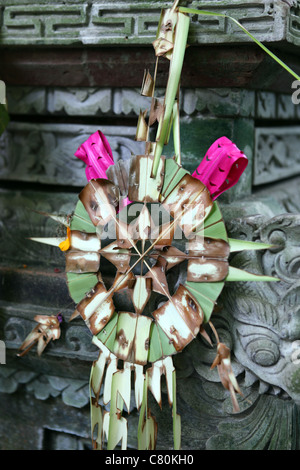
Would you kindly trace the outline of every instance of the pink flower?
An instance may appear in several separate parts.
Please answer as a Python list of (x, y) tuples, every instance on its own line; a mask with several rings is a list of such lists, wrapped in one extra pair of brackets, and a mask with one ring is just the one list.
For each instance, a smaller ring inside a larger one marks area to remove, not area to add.
[(238, 148), (232, 141), (225, 137), (221, 137), (212, 144), (201, 163), (192, 175), (194, 177), (200, 180), (207, 187), (211, 194), (213, 201), (222, 193), (236, 184), (248, 164), (248, 160), (244, 153), (238, 149)]
[[(86, 166), (86, 176), (88, 181), (101, 178), (104, 179), (108, 179), (106, 173), (107, 169), (112, 165), (114, 165), (114, 161), (111, 148), (107, 139), (101, 131), (97, 131), (88, 138), (77, 150), (74, 155), (85, 162)], [(131, 203), (127, 196), (120, 199), (119, 204), (118, 212)]]
[(92, 179), (103, 178), (107, 179), (106, 171), (110, 166), (114, 164), (112, 152), (108, 141), (104, 135), (101, 131), (97, 131), (97, 132), (91, 135), (78, 149), (75, 153), (75, 156), (80, 159), (83, 160), (86, 165), (86, 176), (88, 181)]

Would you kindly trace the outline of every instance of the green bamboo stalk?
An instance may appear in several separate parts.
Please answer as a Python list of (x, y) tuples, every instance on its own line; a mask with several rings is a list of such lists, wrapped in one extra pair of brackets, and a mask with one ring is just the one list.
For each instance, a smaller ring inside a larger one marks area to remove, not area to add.
[(287, 71), (295, 78), (300, 81), (300, 76), (298, 75), (288, 66), (272, 52), (245, 28), (239, 21), (232, 17), (226, 14), (214, 12), (195, 9), (188, 8), (184, 7), (179, 7), (179, 12), (193, 14), (211, 16), (216, 16), (230, 19), (232, 21), (260, 47), (272, 58)]
[(172, 115), (174, 102), (177, 94), (186, 47), (190, 21), (189, 17), (182, 13), (177, 13), (177, 20), (174, 47), (171, 61), (165, 99), (165, 110), (162, 121), (157, 132), (157, 142), (155, 150), (153, 163), (152, 176), (156, 177), (160, 159), (169, 129), (169, 126)]

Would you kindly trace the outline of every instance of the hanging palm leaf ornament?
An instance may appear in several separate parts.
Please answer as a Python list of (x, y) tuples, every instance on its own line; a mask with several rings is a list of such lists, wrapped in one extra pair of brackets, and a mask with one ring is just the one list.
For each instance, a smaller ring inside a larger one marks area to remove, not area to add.
[[(67, 280), (70, 295), (76, 304), (76, 309), (71, 319), (80, 315), (92, 333), (94, 343), (99, 349), (99, 356), (92, 366), (90, 379), (91, 401), (91, 425), (93, 448), (98, 449), (114, 449), (119, 443), (124, 450), (127, 445), (127, 422), (123, 410), (130, 410), (131, 389), (134, 389), (136, 407), (139, 411), (138, 436), (138, 449), (155, 449), (157, 431), (157, 423), (148, 406), (148, 392), (152, 394), (161, 407), (161, 376), (165, 375), (168, 397), (173, 417), (174, 449), (180, 449), (180, 418), (176, 409), (176, 371), (171, 357), (179, 353), (200, 333), (210, 340), (202, 325), (209, 323), (216, 339), (217, 353), (212, 368), (217, 366), (222, 384), (230, 391), (234, 410), (239, 410), (235, 393), (241, 393), (230, 364), (230, 352), (226, 345), (221, 343), (211, 321), (211, 315), (226, 281), (276, 281), (273, 277), (255, 275), (230, 266), (228, 259), (232, 251), (268, 249), (270, 245), (229, 239), (216, 198), (224, 191), (236, 184), (247, 165), (247, 158), (228, 138), (222, 137), (213, 144), (198, 167), (192, 175), (181, 166), (179, 127), (179, 83), (189, 28), (188, 11), (181, 12), (176, 1), (172, 8), (162, 12), (154, 45), (156, 62), (153, 78), (149, 71), (145, 71), (141, 93), (149, 98), (149, 111), (141, 111), (138, 121), (136, 139), (145, 142), (145, 154), (132, 156), (128, 170), (124, 161), (114, 162), (108, 141), (99, 130), (80, 146), (75, 155), (86, 163), (87, 186), (81, 191), (73, 216), (62, 218), (51, 216), (67, 227), (67, 239), (32, 239), (39, 242), (54, 244), (65, 252)], [(155, 98), (155, 84), (159, 60), (170, 60), (169, 76), (164, 99)], [(132, 301), (131, 311), (117, 311), (114, 304), (114, 295), (126, 289)], [(101, 275), (101, 257), (107, 260), (117, 269), (111, 286), (106, 286)], [(163, 149), (168, 140), (173, 126), (175, 157), (167, 158), (162, 155)], [(172, 272), (180, 273), (177, 283), (168, 286), (167, 275)], [(150, 142), (150, 128), (156, 124), (156, 137)], [(102, 408), (99, 402), (100, 389), (103, 393), (103, 403), (109, 407)], [(57, 332), (46, 341), (59, 337)], [(154, 310), (149, 309), (149, 305), (157, 305)], [(154, 297), (159, 302), (148, 302)]]

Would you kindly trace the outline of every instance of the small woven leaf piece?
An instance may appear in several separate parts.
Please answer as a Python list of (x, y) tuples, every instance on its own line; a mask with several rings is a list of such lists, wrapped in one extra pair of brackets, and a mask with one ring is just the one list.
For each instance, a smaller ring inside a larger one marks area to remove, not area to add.
[(76, 303), (80, 302), (92, 289), (96, 285), (98, 281), (97, 275), (94, 273), (74, 273), (66, 272), (69, 292), (71, 297), (74, 301)]
[(91, 252), (73, 251), (69, 251), (66, 254), (66, 272), (71, 273), (96, 273), (99, 271), (100, 263), (100, 254), (95, 252)]
[(138, 450), (154, 450), (156, 446), (157, 434), (157, 423), (155, 419), (151, 414), (151, 412), (148, 406), (148, 394), (149, 380), (148, 373), (146, 370), (146, 376), (144, 382), (142, 404), (141, 403), (140, 413), (138, 427)]
[(60, 325), (62, 318), (60, 314), (55, 316), (37, 315), (33, 318), (38, 324), (26, 338), (20, 347), (18, 355), (20, 357), (24, 356), (31, 348), (37, 344), (37, 354), (40, 356), (44, 350), (51, 340), (55, 340), (59, 339), (61, 333), (60, 329)]
[(120, 211), (132, 202), (128, 198), (128, 172), (129, 174), (128, 162), (123, 160), (118, 160), (115, 165), (111, 165), (106, 172), (107, 178), (111, 181), (117, 186), (118, 186), (120, 191), (119, 210)]
[(96, 285), (84, 298), (76, 307), (76, 311), (74, 312), (79, 312), (88, 327), (95, 336), (102, 330), (114, 313), (115, 309), (114, 304), (112, 298), (112, 293), (109, 291), (107, 291), (103, 281), (99, 281)]
[(157, 98), (155, 98), (153, 97), (151, 104), (150, 112), (149, 117), (149, 121), (148, 125), (151, 126), (157, 121), (158, 122), (159, 122), (164, 112), (164, 104), (162, 100)]
[(228, 243), (223, 240), (217, 239), (197, 237), (189, 242), (189, 256), (187, 272), (187, 280), (194, 282), (216, 282), (223, 281), (228, 274), (228, 265), (229, 247)]
[(101, 131), (97, 131), (97, 132), (91, 135), (78, 149), (75, 153), (75, 156), (80, 159), (83, 160), (86, 165), (86, 176), (88, 181), (92, 179), (102, 178), (106, 178), (106, 171), (110, 165), (113, 165), (114, 163), (112, 152), (108, 141), (104, 135)]
[(119, 272), (124, 273), (129, 269), (130, 261), (131, 258), (129, 249), (124, 248), (120, 249), (119, 246), (118, 241), (115, 241), (105, 247), (101, 251), (101, 255), (103, 256), (115, 266)]
[(153, 156), (147, 155), (140, 155), (131, 157), (131, 163), (129, 173), (129, 189), (128, 196), (131, 201), (140, 202), (158, 202), (163, 183), (164, 157), (159, 161), (157, 177), (153, 178), (152, 175)]
[(182, 285), (180, 285), (175, 294), (169, 300), (156, 310), (152, 314), (158, 324), (165, 333), (174, 346), (177, 351), (181, 351), (185, 346), (195, 338), (198, 333), (204, 318), (203, 310), (189, 290)]
[(134, 307), (137, 314), (141, 314), (143, 311), (150, 298), (152, 285), (151, 280), (146, 278), (147, 277), (140, 276), (136, 276), (136, 280), (133, 289), (132, 298)]
[(248, 163), (248, 159), (243, 152), (239, 150), (235, 144), (225, 137), (221, 137), (213, 143), (207, 152), (204, 158), (193, 174), (192, 176), (200, 180), (209, 190), (213, 200), (237, 183), (240, 177), (246, 168)]
[(70, 226), (71, 230), (78, 230), (83, 231), (89, 233), (96, 233), (96, 228), (92, 222), (84, 206), (80, 200), (79, 200), (75, 208), (75, 211), (71, 219)]
[(146, 121), (147, 111), (147, 110), (144, 111), (140, 110), (136, 133), (135, 140), (138, 141), (145, 141), (147, 140), (148, 132), (148, 126)]
[(116, 213), (116, 207), (118, 206), (119, 198), (119, 189), (111, 182), (105, 179), (98, 179), (96, 180), (90, 180), (89, 182), (81, 192), (79, 197), (85, 208), (94, 226), (104, 226), (111, 218), (115, 219)]
[(140, 93), (143, 96), (152, 97), (154, 89), (154, 85), (155, 87), (154, 81), (149, 71), (150, 70), (145, 70)]
[(186, 174), (173, 189), (163, 201), (163, 206), (171, 215), (174, 219), (174, 223), (180, 227), (187, 238), (200, 226), (201, 226), (211, 210), (213, 204), (209, 192), (203, 183), (188, 174)]
[[(0, 137), (5, 130), (10, 121), (9, 115), (8, 113), (6, 104), (4, 104), (0, 103)], [(0, 85), (1, 87), (1, 83)]]

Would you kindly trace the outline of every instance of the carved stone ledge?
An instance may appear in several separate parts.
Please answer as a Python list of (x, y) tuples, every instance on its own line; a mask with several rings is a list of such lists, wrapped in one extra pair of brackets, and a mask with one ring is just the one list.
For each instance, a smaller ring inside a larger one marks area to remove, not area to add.
[[(58, 2), (47, 0), (37, 2), (30, 2), (9, 0), (2, 3), (2, 23), (0, 39), (3, 45), (36, 45), (40, 46), (59, 45), (69, 46), (78, 44), (91, 46), (107, 44), (135, 45), (149, 44), (154, 41), (161, 8), (170, 7), (173, 2), (164, 2), (152, 1), (147, 3), (134, 0), (128, 2), (124, 0), (105, 2), (95, 2), (91, 5), (88, 1)], [(267, 42), (289, 41), (297, 44), (299, 12), (297, 7), (290, 8), (293, 2), (286, 2), (278, 0), (275, 7), (274, 3), (267, 0), (245, 1), (236, 1), (224, 0), (220, 6), (218, 0), (188, 2), (189, 7), (225, 13), (234, 17), (262, 41)], [(217, 17), (213, 19), (201, 16), (192, 21), (189, 40), (191, 44), (242, 43), (249, 42), (249, 38), (235, 25), (226, 19)]]
[[(135, 87), (140, 88), (145, 66), (151, 70), (155, 69), (155, 55), (153, 51), (153, 47), (149, 45), (142, 48), (133, 46), (125, 49), (121, 47), (77, 48), (7, 48), (0, 49), (1, 79), (8, 85), (27, 86), (68, 87)], [(248, 89), (271, 90), (283, 93), (291, 93), (291, 76), (255, 44), (247, 44), (238, 46), (221, 44), (214, 46), (192, 46), (187, 49), (182, 74), (182, 87), (195, 88), (216, 88), (233, 87)], [(300, 73), (298, 56), (288, 51), (276, 51), (277, 55), (297, 73)], [(160, 61), (157, 79), (157, 87), (165, 87), (168, 74), (169, 65), (168, 61)]]

